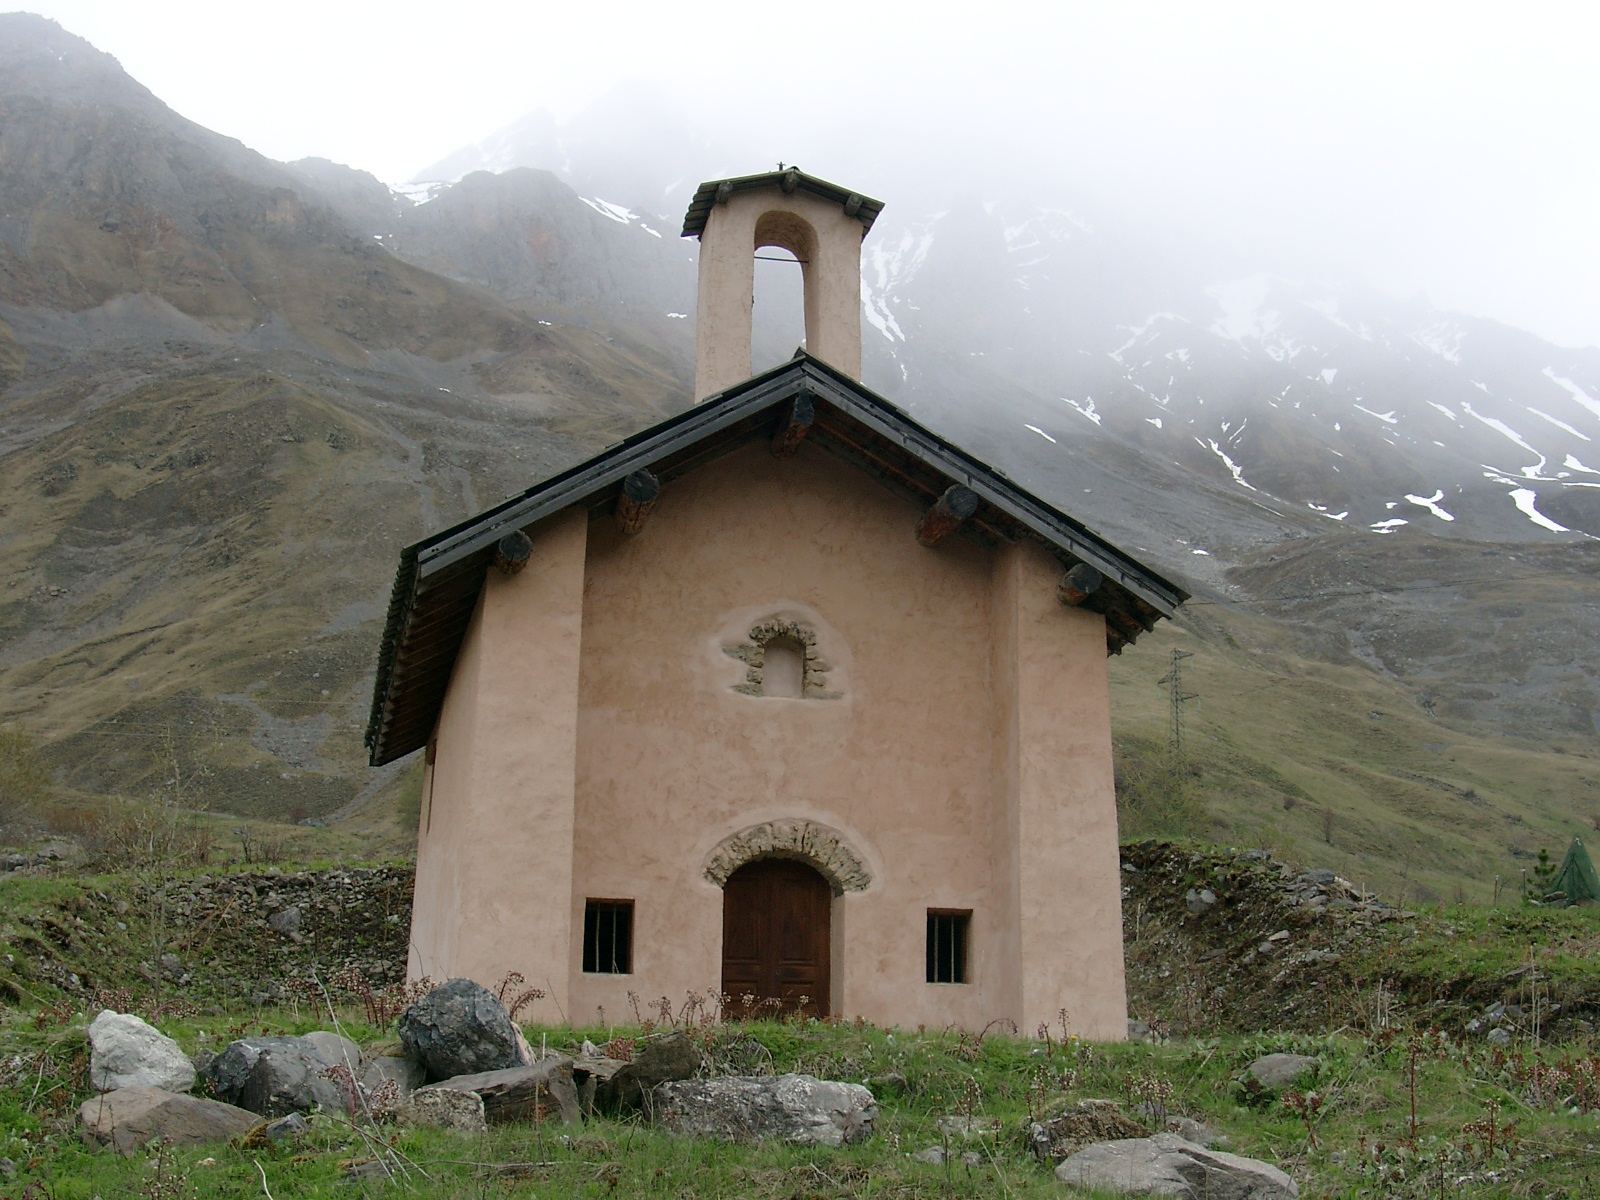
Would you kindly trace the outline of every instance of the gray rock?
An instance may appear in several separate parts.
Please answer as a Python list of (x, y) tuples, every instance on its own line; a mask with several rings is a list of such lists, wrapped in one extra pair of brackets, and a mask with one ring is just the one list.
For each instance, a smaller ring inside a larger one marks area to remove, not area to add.
[(274, 1143), (296, 1140), (309, 1132), (310, 1126), (304, 1117), (296, 1112), (267, 1123), (263, 1129), (264, 1135)]
[(683, 1031), (675, 1031), (639, 1040), (635, 1045), (633, 1059), (616, 1070), (610, 1079), (600, 1084), (597, 1097), (602, 1105), (629, 1107), (641, 1105), (645, 1093), (660, 1084), (691, 1079), (700, 1068), (703, 1058), (700, 1047)]
[(1209, 889), (1196, 889), (1190, 888), (1186, 894), (1185, 901), (1189, 913), (1197, 915), (1206, 911), (1216, 904), (1218, 897)]
[(1056, 1169), (1056, 1179), (1071, 1186), (1120, 1194), (1180, 1197), (1184, 1200), (1296, 1200), (1299, 1188), (1282, 1170), (1261, 1161), (1207, 1149), (1172, 1134), (1158, 1134), (1150, 1138), (1121, 1140), (1092, 1145), (1071, 1156)]
[(340, 1067), (355, 1066), (354, 1077), (359, 1078), (361, 1055), (354, 1043), (331, 1034), (318, 1033), (300, 1037), (242, 1038), (231, 1043), (207, 1065), (204, 1074), (217, 1098), (270, 1118), (316, 1106), (334, 1111), (347, 1111), (346, 1090), (329, 1077)]
[(157, 1137), (172, 1147), (192, 1147), (224, 1142), (250, 1131), (260, 1123), (260, 1116), (231, 1105), (149, 1087), (132, 1087), (112, 1091), (83, 1102), (78, 1111), (84, 1142), (91, 1146), (108, 1146), (131, 1156)]
[(979, 1167), (985, 1164), (984, 1156), (980, 1153), (976, 1151), (966, 1151), (961, 1156), (961, 1161), (965, 1167)]
[(349, 1070), (353, 1079), (359, 1079), (362, 1071), (362, 1057), (359, 1047), (351, 1040), (329, 1031), (315, 1031), (302, 1036), (301, 1040), (327, 1065), (343, 1065)]
[(808, 1075), (789, 1074), (781, 1076), (740, 1076), (661, 1083), (652, 1094), (651, 1109), (658, 1125), (671, 1133), (736, 1141), (772, 1140), (835, 1147), (870, 1137), (878, 1109), (872, 1094), (863, 1085), (820, 1080)]
[(301, 910), (296, 906), (291, 906), (273, 913), (268, 917), (267, 922), (269, 926), (278, 932), (285, 935), (299, 933), (301, 925)]
[(1127, 1115), (1115, 1101), (1100, 1099), (1083, 1099), (1070, 1104), (1041, 1122), (1033, 1122), (1029, 1129), (1029, 1140), (1036, 1158), (1041, 1164), (1059, 1163), (1085, 1147), (1097, 1143), (1147, 1137), (1152, 1131)]
[(410, 1125), (453, 1130), (466, 1133), (484, 1133), (487, 1127), (483, 1101), (475, 1093), (442, 1088), (418, 1090), (408, 1097), (400, 1111), (400, 1121)]
[(525, 1043), (500, 1001), (482, 986), (468, 979), (456, 979), (446, 982), (409, 1007), (399, 1020), (398, 1034), (408, 1056), (422, 1063), (429, 1080), (437, 1081), (459, 1076), (526, 1065)]
[(943, 1137), (967, 1140), (977, 1137), (994, 1135), (998, 1129), (998, 1122), (989, 1119), (967, 1116), (949, 1115), (938, 1118), (936, 1126)]
[(1485, 1040), (1493, 1044), (1500, 1045), (1510, 1044), (1512, 1038), (1511, 1032), (1503, 1026), (1497, 1026), (1489, 1030)]
[(556, 1108), (565, 1124), (579, 1126), (582, 1119), (571, 1059), (560, 1055), (551, 1055), (536, 1064), (456, 1077), (420, 1088), (414, 1095), (436, 1090), (449, 1090), (474, 1093), (482, 1099), (484, 1115), (488, 1122), (498, 1124), (520, 1119), (537, 1118), (541, 1106)]
[(912, 1160), (935, 1166), (943, 1165), (946, 1160), (945, 1152), (941, 1146), (931, 1146), (912, 1155)]
[(1265, 1055), (1251, 1063), (1247, 1071), (1264, 1089), (1274, 1091), (1290, 1086), (1302, 1073), (1315, 1071), (1319, 1061), (1312, 1057), (1283, 1053)]
[(1132, 1018), (1127, 1019), (1127, 1039), (1132, 1042), (1149, 1042), (1153, 1041), (1151, 1025), (1146, 1021)]
[(193, 1087), (196, 1076), (194, 1067), (175, 1042), (134, 1015), (120, 1014), (108, 1009), (101, 1012), (89, 1026), (88, 1034), (91, 1046), (90, 1083), (97, 1090), (103, 1092), (135, 1087), (156, 1088), (169, 1092), (184, 1093)]
[(1226, 1140), (1221, 1138), (1205, 1125), (1189, 1117), (1167, 1117), (1166, 1124), (1166, 1131), (1204, 1148), (1224, 1145)]
[(424, 1084), (425, 1078), (424, 1067), (418, 1062), (409, 1058), (398, 1056), (378, 1056), (369, 1061), (365, 1067), (361, 1080), (363, 1088), (369, 1096), (376, 1094), (389, 1080), (395, 1083), (398, 1097), (402, 1098)]
[(1299, 882), (1305, 883), (1321, 887), (1326, 887), (1334, 884), (1337, 879), (1335, 872), (1328, 870), (1316, 870), (1302, 873), (1298, 878)]

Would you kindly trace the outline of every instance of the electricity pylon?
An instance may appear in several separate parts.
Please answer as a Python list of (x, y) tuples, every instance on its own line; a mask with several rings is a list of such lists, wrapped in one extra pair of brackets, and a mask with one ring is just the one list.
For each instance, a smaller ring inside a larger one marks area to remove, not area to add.
[(1158, 681), (1158, 686), (1170, 687), (1169, 770), (1169, 784), (1170, 798), (1175, 800), (1185, 775), (1183, 755), (1183, 705), (1188, 701), (1198, 698), (1198, 693), (1183, 691), (1181, 661), (1193, 656), (1193, 652), (1174, 649), (1172, 653), (1172, 662), (1168, 673)]

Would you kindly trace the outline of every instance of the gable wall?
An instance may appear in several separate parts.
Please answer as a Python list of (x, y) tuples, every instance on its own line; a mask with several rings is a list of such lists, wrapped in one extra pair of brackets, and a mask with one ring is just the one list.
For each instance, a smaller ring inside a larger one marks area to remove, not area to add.
[[(591, 523), (584, 599), (572, 920), (580, 929), (585, 896), (636, 899), (633, 976), (583, 975), (576, 938), (571, 965), (573, 1020), (627, 1012), (628, 989), (672, 997), (719, 987), (722, 892), (702, 876), (701, 865), (720, 839), (761, 821), (804, 817), (841, 831), (875, 876), (871, 888), (835, 899), (834, 1013), (909, 1023), (981, 1025), (1007, 1011), (997, 900), (992, 893), (994, 841), (1005, 834), (991, 779), (990, 554), (959, 537), (927, 550), (913, 539), (918, 511), (852, 466), (808, 445), (786, 462), (754, 444), (668, 485), (642, 533), (627, 539), (607, 517)], [(836, 699), (782, 700), (738, 694), (747, 667), (722, 649), (746, 640), (752, 623), (778, 614), (814, 627)], [(955, 987), (924, 982), (925, 911), (929, 906), (973, 909), (973, 985)]]

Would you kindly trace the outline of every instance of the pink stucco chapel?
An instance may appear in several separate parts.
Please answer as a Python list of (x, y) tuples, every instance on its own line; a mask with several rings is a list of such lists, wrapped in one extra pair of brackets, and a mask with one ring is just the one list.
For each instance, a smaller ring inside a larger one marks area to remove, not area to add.
[[(511, 500), (403, 550), (381, 646), (368, 743), (374, 765), (422, 751), (424, 770), (409, 967), (412, 977), (470, 977), (491, 986), (512, 970), (547, 992), (534, 1019), (586, 1023), (630, 1013), (629, 999), (720, 992), (731, 1010), (792, 1010), (906, 1026), (1053, 1025), (1061, 1009), (1079, 1036), (1118, 1041), (1127, 1033), (1107, 660), (1187, 599), (1185, 592), (861, 385), (860, 251), (882, 204), (794, 169), (702, 184), (688, 210), (683, 236), (700, 239), (695, 404)], [(751, 375), (753, 254), (776, 245), (803, 263), (806, 348), (782, 366)]]

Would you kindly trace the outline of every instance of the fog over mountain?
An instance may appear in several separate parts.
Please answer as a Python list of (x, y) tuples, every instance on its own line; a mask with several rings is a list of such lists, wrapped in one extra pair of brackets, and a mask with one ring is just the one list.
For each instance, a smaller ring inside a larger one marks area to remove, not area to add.
[[(1196, 595), (1111, 667), (1121, 764), (1135, 774), (1165, 760), (1164, 658), (1185, 647), (1206, 706), (1191, 729), (1213, 836), (1241, 844), (1318, 839), (1323, 809), (1342, 823), (1335, 867), (1445, 886), (1468, 869), (1482, 880), (1572, 833), (1583, 808), (1600, 814), (1600, 775), (1589, 756), (1600, 718), (1600, 354), (1362, 283), (1359, 272), (1296, 270), (1231, 230), (1206, 237), (1167, 204), (1137, 205), (1078, 162), (1017, 158), (1007, 137), (975, 157), (970, 126), (953, 123), (948, 157), (894, 126), (906, 107), (892, 98), (802, 137), (753, 136), (732, 81), (706, 86), (721, 102), (686, 106), (649, 84), (616, 89), (569, 114), (515, 119), (399, 183), (324, 156), (273, 158), (187, 114), (88, 41), (39, 16), (0, 15), (0, 686), (0, 720), (19, 720), (44, 741), (61, 785), (85, 796), (151, 796), (188, 779), (218, 811), (371, 824), (392, 811), (412, 767), (367, 771), (360, 741), (385, 603), (399, 550), (690, 404), (697, 243), (677, 236), (689, 195), (701, 180), (772, 169), (774, 154), (887, 202), (862, 251), (866, 383)], [(802, 335), (796, 263), (758, 260), (756, 368), (787, 358)]]
[[(1380, 534), (1411, 524), (1442, 535), (1508, 539), (1600, 534), (1600, 351), (1564, 349), (1503, 325), (1436, 309), (1423, 300), (1397, 301), (1345, 280), (1295, 279), (1269, 273), (1233, 274), (1243, 260), (1231, 247), (1188, 244), (1172, 229), (1142, 227), (1062, 184), (1050, 189), (996, 174), (948, 180), (939, 193), (893, 196), (864, 246), (863, 280), (868, 382), (954, 432), (982, 441), (1016, 470), (1048, 478), (1066, 447), (1091, 448), (1105, 443), (1171, 463), (1238, 495), (1275, 529), (1335, 523)], [(698, 181), (771, 166), (720, 144), (663, 96), (628, 87), (567, 122), (530, 116), (422, 171), (434, 195), (465, 175), (464, 187), (487, 187), (475, 173), (545, 168), (636, 236), (640, 256), (674, 258), (670, 237)], [(776, 360), (798, 340), (796, 268), (758, 262), (758, 359)], [(1227, 547), (1228, 532), (1191, 523), (1170, 532), (1196, 549)], [(1120, 521), (1115, 507), (1081, 500), (1107, 525)]]

